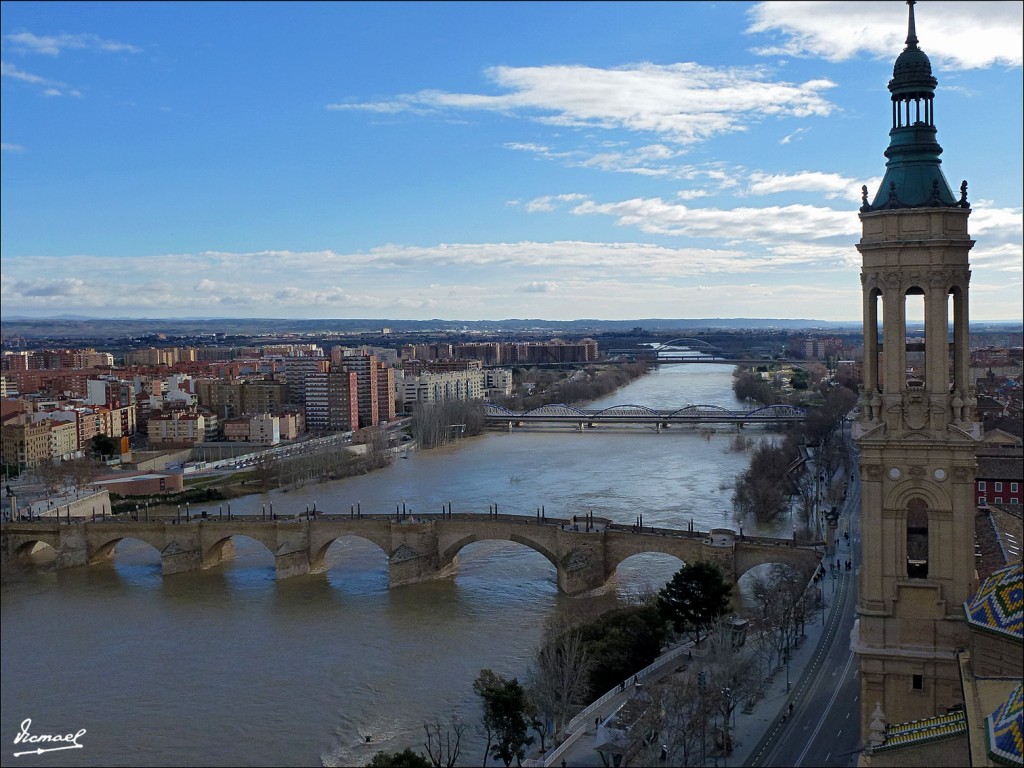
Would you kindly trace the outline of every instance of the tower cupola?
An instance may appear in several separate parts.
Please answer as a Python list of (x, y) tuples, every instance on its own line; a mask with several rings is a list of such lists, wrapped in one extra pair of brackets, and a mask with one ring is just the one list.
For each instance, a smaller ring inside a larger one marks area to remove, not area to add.
[(914, 14), (915, 0), (908, 0), (909, 12), (906, 47), (897, 58), (888, 87), (892, 104), (892, 127), (890, 131), (890, 145), (884, 154), (888, 159), (885, 176), (872, 202), (868, 203), (866, 189), (863, 196), (862, 212), (884, 209), (953, 206), (968, 207), (966, 199), (966, 185), (962, 185), (960, 198), (955, 197), (941, 169), (941, 146), (937, 143), (934, 116), (934, 96), (937, 80), (933, 77), (929, 58), (918, 46)]

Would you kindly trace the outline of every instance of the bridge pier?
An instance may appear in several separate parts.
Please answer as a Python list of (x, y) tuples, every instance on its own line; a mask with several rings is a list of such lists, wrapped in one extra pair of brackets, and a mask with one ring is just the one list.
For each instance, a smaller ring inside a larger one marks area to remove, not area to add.
[(388, 573), (389, 587), (404, 585), (435, 578), (441, 575), (441, 570), (438, 566), (436, 554), (432, 553), (418, 553), (406, 547), (398, 549), (388, 562)]
[(275, 553), (275, 576), (277, 580), (288, 578), (293, 576), (308, 575), (311, 571), (308, 550), (298, 550), (284, 553)]
[(558, 586), (561, 592), (569, 596), (579, 595), (603, 587), (607, 580), (605, 550), (605, 538), (603, 533), (585, 533), (558, 531), (558, 548), (561, 554), (556, 565)]
[(85, 565), (90, 563), (87, 541), (81, 526), (66, 526), (62, 529), (58, 524), (58, 536), (59, 544), (56, 548), (56, 568), (61, 569)]

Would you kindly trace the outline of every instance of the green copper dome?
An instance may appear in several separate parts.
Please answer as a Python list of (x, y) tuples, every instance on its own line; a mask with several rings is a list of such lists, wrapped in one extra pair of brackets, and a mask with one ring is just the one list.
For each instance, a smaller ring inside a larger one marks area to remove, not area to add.
[(941, 148), (936, 139), (933, 102), (937, 82), (932, 73), (929, 58), (918, 46), (914, 15), (914, 0), (908, 0), (909, 16), (906, 47), (896, 60), (889, 86), (892, 104), (892, 125), (889, 148), (884, 152), (887, 159), (885, 176), (871, 204), (864, 189), (862, 212), (884, 209), (951, 206), (969, 207), (966, 198), (966, 181), (961, 187), (960, 198), (955, 196), (941, 169)]

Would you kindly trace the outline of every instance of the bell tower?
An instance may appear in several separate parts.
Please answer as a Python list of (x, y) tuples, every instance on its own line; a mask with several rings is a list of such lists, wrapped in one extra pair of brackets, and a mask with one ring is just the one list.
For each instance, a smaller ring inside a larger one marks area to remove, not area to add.
[[(961, 183), (959, 196), (953, 194), (941, 168), (941, 149), (936, 138), (934, 95), (937, 82), (916, 35), (913, 0), (909, 0), (908, 36), (889, 83), (892, 118), (885, 176), (872, 202), (865, 186), (860, 210), (864, 344), (863, 387), (853, 434), (860, 452), (862, 553), (857, 621), (852, 636), (852, 648), (858, 659), (861, 684), (861, 735), (866, 743), (872, 713), (879, 704), (889, 723), (940, 715), (962, 699), (954, 649), (968, 644), (962, 606), (977, 587), (974, 550), (976, 445), (981, 427), (975, 420), (973, 387), (969, 379), (969, 252), (974, 244), (968, 232), (967, 182)], [(923, 331), (908, 332), (908, 312), (915, 320), (923, 315)]]

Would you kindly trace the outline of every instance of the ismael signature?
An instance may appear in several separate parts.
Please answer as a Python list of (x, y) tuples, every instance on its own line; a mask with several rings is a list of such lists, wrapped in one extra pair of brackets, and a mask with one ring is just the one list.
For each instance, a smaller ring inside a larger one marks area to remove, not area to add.
[(32, 734), (30, 730), (32, 723), (30, 717), (21, 722), (21, 731), (14, 737), (14, 744), (59, 744), (60, 746), (39, 747), (29, 750), (14, 753), (14, 757), (33, 754), (40, 754), (48, 752), (72, 749), (79, 749), (84, 746), (77, 741), (88, 731), (83, 728), (74, 733), (53, 735), (47, 734)]

